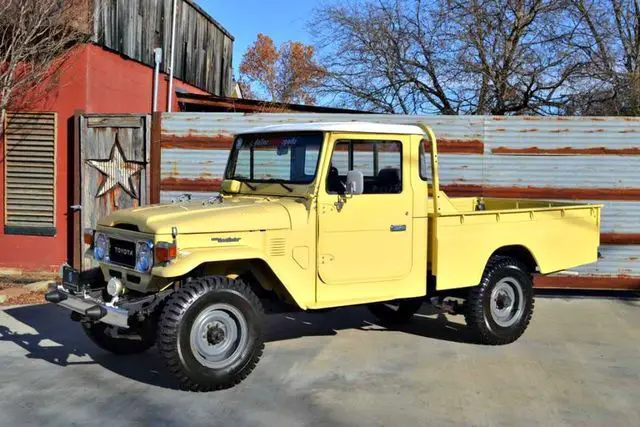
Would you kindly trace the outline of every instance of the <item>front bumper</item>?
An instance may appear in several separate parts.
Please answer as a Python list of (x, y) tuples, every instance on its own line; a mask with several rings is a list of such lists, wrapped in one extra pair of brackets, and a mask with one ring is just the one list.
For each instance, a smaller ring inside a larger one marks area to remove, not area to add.
[(124, 309), (108, 305), (92, 299), (76, 296), (65, 290), (63, 286), (58, 286), (57, 289), (51, 291), (44, 296), (46, 300), (68, 309), (79, 314), (88, 320), (95, 321), (99, 321), (111, 325), (123, 328), (128, 328), (129, 312)]

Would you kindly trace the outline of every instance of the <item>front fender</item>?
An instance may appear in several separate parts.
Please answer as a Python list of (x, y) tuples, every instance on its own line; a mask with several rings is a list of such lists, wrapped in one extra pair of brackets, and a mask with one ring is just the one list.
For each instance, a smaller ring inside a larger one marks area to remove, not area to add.
[(191, 249), (180, 251), (179, 256), (167, 266), (157, 267), (153, 267), (152, 274), (159, 277), (168, 278), (174, 278), (183, 276), (187, 274), (197, 267), (208, 262), (233, 261), (249, 259), (260, 259), (264, 261), (263, 254), (258, 250), (248, 247), (216, 247), (214, 248), (203, 248)]

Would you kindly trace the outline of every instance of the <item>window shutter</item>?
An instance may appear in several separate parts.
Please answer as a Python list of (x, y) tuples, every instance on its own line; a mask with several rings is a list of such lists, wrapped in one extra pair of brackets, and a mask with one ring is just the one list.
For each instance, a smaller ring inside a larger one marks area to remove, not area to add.
[(56, 113), (10, 113), (6, 114), (5, 135), (5, 234), (55, 235), (55, 153), (57, 122)]

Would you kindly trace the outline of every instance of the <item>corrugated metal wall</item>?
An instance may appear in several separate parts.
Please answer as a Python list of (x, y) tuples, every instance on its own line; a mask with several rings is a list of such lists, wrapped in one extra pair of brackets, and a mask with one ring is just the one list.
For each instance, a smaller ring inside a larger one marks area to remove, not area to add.
[(605, 204), (602, 221), (602, 259), (595, 264), (579, 268), (580, 277), (549, 277), (539, 281), (537, 286), (612, 289), (640, 289), (640, 118), (498, 117), (463, 116), (407, 116), (332, 114), (254, 114), (173, 113), (161, 115), (160, 133), (161, 159), (160, 195), (163, 202), (189, 191), (195, 199), (207, 197), (219, 188), (233, 134), (255, 126), (283, 123), (317, 121), (348, 121), (359, 120), (385, 123), (412, 124), (421, 121), (430, 125), (438, 137), (441, 165), (441, 182), (445, 191), (451, 196), (480, 195), (491, 197), (539, 198), (558, 200), (578, 200)]

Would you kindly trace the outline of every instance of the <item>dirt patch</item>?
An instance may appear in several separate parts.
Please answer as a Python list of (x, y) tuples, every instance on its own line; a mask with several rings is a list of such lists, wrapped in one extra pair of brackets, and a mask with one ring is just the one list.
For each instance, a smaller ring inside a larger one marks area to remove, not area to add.
[(45, 290), (41, 290), (35, 291), (24, 286), (43, 280), (49, 279), (53, 276), (49, 275), (23, 276), (0, 276), (0, 306), (30, 304), (41, 303), (45, 302), (44, 298)]
[(14, 296), (10, 297), (6, 300), (0, 304), (0, 306), (18, 305), (33, 304), (46, 303), (44, 296), (45, 292), (27, 292), (19, 295)]

